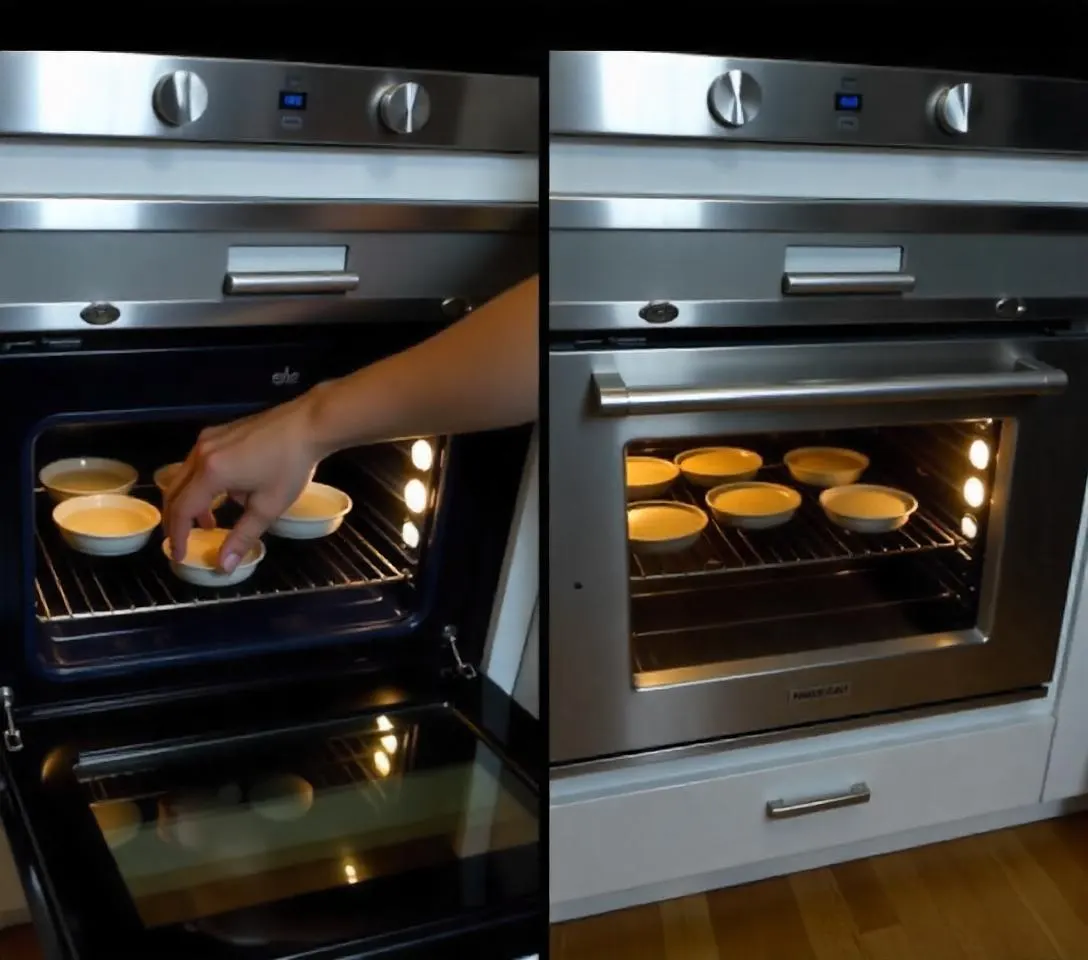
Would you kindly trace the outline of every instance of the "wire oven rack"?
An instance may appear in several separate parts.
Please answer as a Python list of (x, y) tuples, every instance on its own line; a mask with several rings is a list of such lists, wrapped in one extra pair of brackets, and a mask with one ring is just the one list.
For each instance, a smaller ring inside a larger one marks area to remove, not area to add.
[[(859, 535), (833, 525), (826, 517), (818, 500), (818, 493), (791, 483), (788, 477), (767, 476), (793, 486), (802, 494), (802, 505), (788, 524), (767, 530), (744, 530), (717, 523), (705, 503), (705, 491), (692, 489), (682, 478), (677, 480), (668, 498), (697, 506), (707, 514), (709, 522), (699, 541), (689, 549), (680, 553), (655, 556), (630, 555), (630, 576), (632, 581), (650, 584), (727, 574), (732, 572), (777, 569), (951, 549), (964, 546), (967, 542), (931, 511), (920, 506), (905, 526), (896, 531), (878, 535)], [(763, 474), (779, 473), (773, 468)]]
[(39, 493), (37, 514), (36, 603), (38, 620), (53, 622), (223, 604), (257, 598), (388, 584), (408, 579), (413, 564), (399, 544), (398, 534), (387, 520), (363, 502), (332, 536), (312, 541), (288, 541), (266, 536), (267, 555), (251, 579), (233, 588), (208, 589), (191, 586), (172, 575), (157, 536), (139, 553), (128, 557), (92, 558), (73, 551), (61, 540), (50, 517), (51, 504), (44, 493)]

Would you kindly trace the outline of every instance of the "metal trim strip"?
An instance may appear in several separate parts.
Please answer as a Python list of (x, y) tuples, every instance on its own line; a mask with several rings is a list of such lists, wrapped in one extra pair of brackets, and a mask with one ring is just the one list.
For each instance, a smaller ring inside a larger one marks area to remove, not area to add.
[(499, 232), (536, 233), (538, 223), (538, 205), (525, 203), (404, 203), (345, 201), (330, 202), (265, 200), (168, 200), (137, 198), (46, 197), (16, 198), (0, 198), (0, 230), (9, 231), (248, 232), (295, 232), (318, 233), (355, 232)]
[(581, 230), (748, 231), (799, 233), (834, 233), (1047, 234), (1088, 234), (1088, 206), (1061, 205), (929, 203), (779, 199), (559, 196), (549, 199), (549, 229), (553, 231)]

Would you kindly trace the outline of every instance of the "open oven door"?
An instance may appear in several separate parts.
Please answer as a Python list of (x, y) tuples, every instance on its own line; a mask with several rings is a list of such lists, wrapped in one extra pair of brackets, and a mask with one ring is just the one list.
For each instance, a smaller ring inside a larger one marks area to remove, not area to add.
[(479, 957), (512, 960), (540, 952), (544, 925), (540, 881), (538, 772), (520, 762), (540, 756), (538, 724), (486, 677), (458, 678), (422, 691), (417, 678), (383, 678), (380, 687), (348, 675), (335, 682), (295, 683), (246, 694), (243, 715), (230, 694), (195, 710), (183, 703), (140, 709), (144, 741), (133, 743), (131, 708), (100, 712), (90, 724), (57, 718), (21, 723), (21, 745), (10, 737), (0, 768), (0, 811), (47, 956), (59, 960), (97, 960), (108, 957), (233, 958)]

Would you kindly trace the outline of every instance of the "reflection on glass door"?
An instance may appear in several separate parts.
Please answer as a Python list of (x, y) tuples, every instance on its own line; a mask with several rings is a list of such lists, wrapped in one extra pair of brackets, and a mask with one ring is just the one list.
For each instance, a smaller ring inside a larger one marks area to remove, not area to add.
[(538, 828), (535, 798), (494, 753), (445, 711), (419, 711), (363, 721), (349, 730), (257, 748), (227, 763), (214, 757), (110, 774), (75, 769), (105, 840), (145, 927), (174, 925), (437, 866), (537, 842)]
[(1000, 532), (990, 529), (990, 499), (1001, 464), (1015, 432), (1013, 422), (976, 421), (809, 433), (785, 433), (629, 443), (626, 456), (632, 672), (636, 687), (652, 687), (722, 677), (761, 667), (750, 662), (768, 657), (807, 656), (819, 663), (820, 651), (922, 636), (964, 643), (979, 625), (987, 547)]

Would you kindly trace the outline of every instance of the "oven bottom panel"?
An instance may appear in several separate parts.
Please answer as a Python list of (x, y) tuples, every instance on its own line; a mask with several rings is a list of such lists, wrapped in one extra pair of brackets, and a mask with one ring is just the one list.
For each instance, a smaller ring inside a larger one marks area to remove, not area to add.
[(448, 706), (391, 704), (384, 712), (344, 717), (299, 728), (191, 738), (159, 744), (59, 742), (40, 750), (41, 729), (27, 735), (30, 746), (16, 760), (23, 824), (33, 837), (44, 884), (65, 927), (57, 938), (75, 944), (74, 956), (232, 957), (260, 945), (264, 957), (286, 957), (321, 949), (321, 956), (360, 956), (380, 946), (422, 950), (422, 956), (444, 956), (446, 947), (490, 929), (493, 941), (481, 955), (515, 957), (534, 952), (540, 924), (537, 789)]

